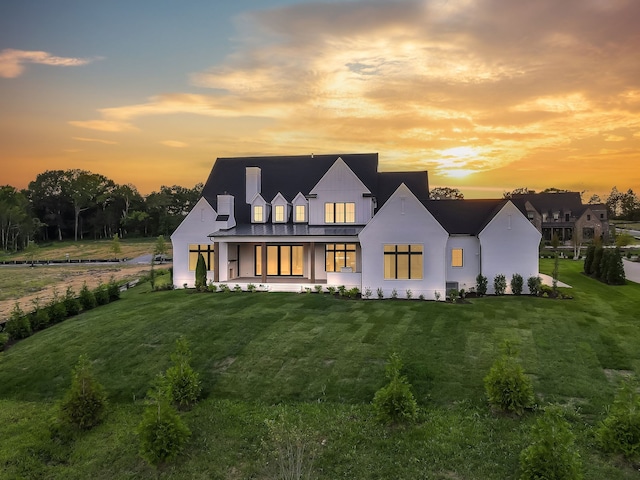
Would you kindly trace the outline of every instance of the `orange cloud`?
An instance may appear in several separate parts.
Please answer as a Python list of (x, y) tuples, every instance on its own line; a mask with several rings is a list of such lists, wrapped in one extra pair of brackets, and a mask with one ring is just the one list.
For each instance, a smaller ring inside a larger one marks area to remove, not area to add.
[(88, 64), (98, 59), (60, 57), (51, 55), (50, 53), (42, 51), (28, 51), (12, 49), (5, 49), (0, 52), (0, 77), (7, 78), (15, 78), (21, 75), (25, 69), (25, 64), (31, 63), (55, 66), (80, 66)]

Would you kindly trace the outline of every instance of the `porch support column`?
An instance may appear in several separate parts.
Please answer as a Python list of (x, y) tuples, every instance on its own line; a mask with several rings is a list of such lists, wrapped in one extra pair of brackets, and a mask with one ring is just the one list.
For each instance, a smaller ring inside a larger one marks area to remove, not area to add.
[(262, 267), (261, 279), (261, 283), (264, 284), (266, 283), (267, 273), (267, 246), (265, 242), (264, 241), (261, 245)]
[(220, 243), (218, 242), (214, 242), (214, 257), (213, 261), (214, 275), (214, 282), (219, 282), (219, 251)]
[(315, 283), (316, 279), (315, 278), (315, 242), (310, 242), (309, 246), (310, 252), (310, 281), (311, 283)]

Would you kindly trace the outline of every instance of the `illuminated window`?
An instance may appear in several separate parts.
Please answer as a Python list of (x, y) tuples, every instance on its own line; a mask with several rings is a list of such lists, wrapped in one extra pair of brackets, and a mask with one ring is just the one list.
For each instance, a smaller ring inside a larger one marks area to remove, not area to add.
[(203, 255), (205, 262), (208, 271), (212, 271), (214, 266), (214, 249), (213, 245), (209, 244), (189, 244), (189, 270), (194, 271), (196, 268), (199, 253)]
[(423, 246), (414, 244), (412, 245), (384, 245), (384, 279), (423, 279)]
[(263, 210), (264, 210), (262, 205), (255, 205), (253, 208), (253, 222), (259, 223), (264, 221), (264, 215)]
[[(266, 274), (269, 276), (299, 276), (303, 275), (303, 246), (299, 245), (268, 245), (266, 248), (267, 257), (266, 262)], [(258, 244), (255, 248), (255, 276), (261, 276), (263, 271), (262, 252), (262, 247)]]
[(306, 220), (306, 210), (305, 205), (296, 205), (295, 210), (295, 221), (298, 222), (305, 222)]
[(350, 267), (354, 273), (356, 270), (356, 244), (326, 244), (325, 261), (325, 270), (328, 272), (339, 272), (346, 267)]
[(325, 203), (325, 223), (355, 223), (355, 203), (351, 202), (339, 202), (335, 203)]
[(451, 266), (454, 267), (463, 267), (463, 249), (452, 249), (451, 254)]
[(276, 205), (274, 208), (274, 221), (277, 222), (285, 222), (285, 207), (282, 205)]

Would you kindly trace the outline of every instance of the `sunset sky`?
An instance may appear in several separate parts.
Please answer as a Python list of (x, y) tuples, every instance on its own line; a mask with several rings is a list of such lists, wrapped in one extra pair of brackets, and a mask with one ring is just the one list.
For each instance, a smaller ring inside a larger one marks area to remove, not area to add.
[(0, 4), (0, 183), (23, 188), (44, 170), (79, 168), (102, 174), (119, 183), (133, 183), (144, 195), (164, 184), (191, 187), (205, 180), (216, 157), (259, 155), (379, 152), (381, 170), (429, 170), (430, 185), (457, 187), (469, 198), (501, 197), (503, 192), (522, 186), (537, 190), (555, 187), (605, 195), (614, 187), (640, 193), (640, 0), (354, 0), (350, 1), (256, 0), (141, 1), (3, 0)]

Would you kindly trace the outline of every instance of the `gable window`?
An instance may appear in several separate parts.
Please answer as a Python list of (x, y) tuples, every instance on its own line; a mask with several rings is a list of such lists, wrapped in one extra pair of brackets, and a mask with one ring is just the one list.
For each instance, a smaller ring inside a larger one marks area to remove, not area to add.
[(261, 205), (255, 205), (253, 208), (253, 222), (258, 223), (264, 222), (264, 207)]
[(325, 203), (325, 223), (355, 223), (355, 203), (351, 202), (338, 202), (334, 203)]
[(195, 271), (199, 254), (202, 254), (204, 258), (206, 266), (208, 271), (212, 271), (214, 266), (213, 257), (214, 259), (214, 249), (213, 245), (209, 244), (189, 244), (189, 270)]
[(588, 214), (587, 217), (587, 221), (590, 221), (591, 219), (591, 215)]
[(275, 205), (274, 208), (274, 222), (285, 222), (285, 207), (282, 205)]
[(568, 214), (565, 214), (565, 221), (568, 222), (570, 221), (570, 214), (566, 213)]
[(305, 222), (306, 220), (306, 210), (305, 205), (296, 205), (295, 208), (295, 221), (298, 222)]
[(463, 249), (452, 249), (451, 254), (451, 266), (454, 267), (463, 267)]
[(553, 217), (554, 221), (558, 221), (559, 217), (559, 211), (558, 213), (557, 211), (553, 213)]
[(604, 213), (600, 213), (600, 219), (604, 219)]
[(423, 245), (411, 244), (409, 245), (384, 245), (384, 279), (423, 279)]
[(327, 244), (325, 254), (325, 270), (328, 272), (340, 272), (344, 268), (351, 268), (352, 273), (356, 271), (356, 244)]
[[(268, 245), (266, 249), (267, 256), (266, 269), (267, 276), (299, 276), (303, 275), (303, 245)], [(258, 276), (262, 275), (264, 266), (262, 262), (262, 245), (255, 245), (255, 275)]]

